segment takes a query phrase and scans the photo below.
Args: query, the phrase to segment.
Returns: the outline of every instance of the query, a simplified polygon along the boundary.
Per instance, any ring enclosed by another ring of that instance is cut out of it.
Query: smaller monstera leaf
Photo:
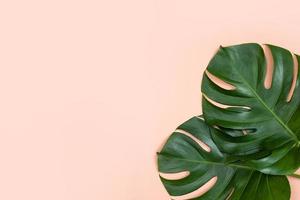
[[[182,199],[207,200],[288,200],[290,197],[290,188],[288,180],[285,176],[277,175],[268,175],[247,167],[242,166],[234,159],[222,153],[218,148],[212,139],[212,135],[220,131],[207,125],[201,117],[194,117],[179,126],[173,134],[169,138],[160,153],[158,153],[158,168],[161,175],[161,180],[172,199],[178,198]],[[215,180],[213,186],[200,196],[184,198],[213,179]],[[177,180],[164,178],[166,174],[181,173],[185,172],[189,175]]]
[[[222,133],[216,134],[213,137],[222,152],[240,157],[247,166],[253,167],[264,173],[276,175],[285,175],[290,174],[296,171],[300,164],[300,75],[298,67],[300,62],[300,57],[283,48],[271,45],[264,45],[265,48],[258,44],[252,43],[225,47],[221,47],[209,63],[206,72],[203,76],[202,84],[203,102],[202,100],[203,115],[207,123],[222,130]],[[270,55],[269,61],[265,55]],[[272,80],[270,85],[266,80]]]

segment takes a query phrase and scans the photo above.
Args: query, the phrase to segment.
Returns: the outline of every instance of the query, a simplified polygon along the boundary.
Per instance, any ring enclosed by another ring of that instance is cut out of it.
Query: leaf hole
[[[265,56],[266,62],[266,71],[264,83],[264,87],[267,89],[270,89],[272,85],[273,74],[274,68],[274,62],[272,54],[270,49],[267,45],[263,44],[261,46],[263,50]]]
[[[190,175],[190,172],[188,171],[181,171],[183,172],[171,173],[165,173],[161,172],[159,173],[162,178],[169,180],[179,180],[185,178]]]
[[[216,176],[212,178],[202,186],[196,190],[190,193],[184,195],[178,196],[171,196],[172,200],[182,200],[193,199],[201,196],[208,191],[214,186],[217,181],[217,177]]]
[[[204,98],[212,104],[218,107],[223,109],[236,108],[240,108],[244,110],[245,111],[250,111],[251,109],[251,108],[247,106],[233,105],[228,105],[217,102],[211,99],[204,94],[203,93]]]
[[[243,135],[247,135],[248,134],[247,130],[243,129],[245,130],[242,130]]]
[[[177,129],[176,132],[178,132],[187,136],[194,140],[201,148],[207,152],[211,152],[211,148],[205,143],[197,138],[191,134],[183,130],[179,129]]]
[[[249,135],[250,134],[256,132],[256,129],[235,129],[227,128],[220,126],[214,125],[213,127],[221,131],[222,132],[227,134],[233,137],[237,137]]]
[[[293,78],[290,90],[287,97],[287,102],[290,102],[294,93],[296,85],[297,78],[298,74],[298,62],[297,58],[295,54],[292,54],[293,60]]]
[[[206,70],[205,72],[208,78],[214,83],[220,87],[226,90],[232,90],[236,89],[236,87],[224,81],[216,76],[212,74]]]

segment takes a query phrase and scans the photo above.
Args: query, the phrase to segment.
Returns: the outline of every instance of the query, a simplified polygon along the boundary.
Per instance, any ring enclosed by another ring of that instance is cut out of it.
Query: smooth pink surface
[[[94,0],[66,0],[32,1],[11,0],[0,2],[0,184],[0,199],[9,200],[168,200],[168,196],[159,180],[156,170],[155,153],[177,125],[194,115],[201,114],[200,82],[204,69],[218,46],[249,42],[270,43],[285,47],[300,54],[300,26],[299,1],[266,1],[254,0],[250,1],[152,0]],[[292,200],[300,199],[300,181],[292,179]]]

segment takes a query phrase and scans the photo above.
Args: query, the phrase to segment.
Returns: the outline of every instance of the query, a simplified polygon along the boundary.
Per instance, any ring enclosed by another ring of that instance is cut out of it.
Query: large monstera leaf
[[[203,77],[202,84],[202,92],[204,97],[202,103],[204,118],[208,124],[223,131],[213,135],[213,139],[218,145],[222,152],[236,156],[248,166],[253,167],[267,174],[289,174],[294,172],[299,167],[300,161],[299,143],[300,133],[300,77],[298,71],[299,56],[293,54],[288,50],[272,45],[265,45],[265,49],[257,44],[252,43],[226,47],[221,47],[209,63],[206,72]],[[267,60],[264,52],[270,52],[271,56],[269,61],[273,61],[273,67],[267,68]],[[265,84],[266,76],[272,77],[270,86]],[[218,84],[223,81],[223,86]]]
[[[251,200],[255,199],[260,200],[288,200],[290,196],[290,189],[288,181],[285,176],[273,175],[264,174],[249,167],[245,167],[239,164],[237,160],[221,152],[212,139],[212,135],[220,133],[218,129],[213,128],[207,125],[201,117],[193,117],[178,127],[174,133],[169,138],[160,153],[158,153],[158,165],[159,171],[165,175],[168,174],[188,172],[188,175],[178,180],[171,180],[161,177],[163,184],[173,199],[177,199],[178,195],[182,199],[207,200]],[[216,180],[212,187],[202,195],[190,198],[182,198],[193,192],[204,185],[209,181],[216,178]],[[201,143],[207,145],[208,149],[202,146]]]

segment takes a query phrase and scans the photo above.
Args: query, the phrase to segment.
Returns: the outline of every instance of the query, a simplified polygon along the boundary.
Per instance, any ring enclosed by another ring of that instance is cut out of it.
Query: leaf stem
[[[293,177],[299,179],[300,179],[300,175],[298,174],[294,174],[296,173],[292,174],[291,174],[287,176]]]

